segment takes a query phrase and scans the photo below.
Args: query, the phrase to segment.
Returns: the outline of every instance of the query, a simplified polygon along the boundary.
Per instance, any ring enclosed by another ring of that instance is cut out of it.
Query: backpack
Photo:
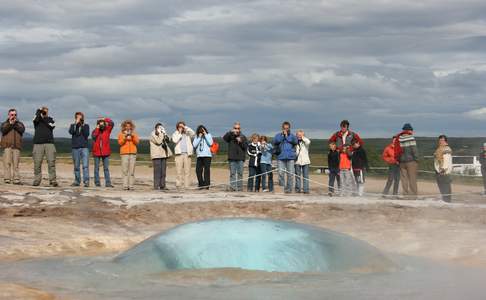
[[[213,137],[213,142],[210,148],[211,153],[214,155],[216,155],[219,151],[219,145]]]

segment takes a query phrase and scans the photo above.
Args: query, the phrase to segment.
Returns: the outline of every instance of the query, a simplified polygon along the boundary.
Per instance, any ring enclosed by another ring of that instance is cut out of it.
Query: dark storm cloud
[[[15,105],[25,119],[30,119],[36,107],[47,104],[58,121],[57,135],[66,135],[66,128],[76,110],[84,110],[91,121],[100,116],[109,115],[119,123],[126,118],[135,119],[143,136],[147,135],[155,122],[162,121],[171,129],[177,120],[184,119],[194,127],[203,122],[217,134],[222,134],[236,119],[242,122],[246,132],[272,133],[287,119],[316,137],[325,137],[334,130],[341,119],[346,118],[365,136],[391,136],[405,122],[412,122],[420,135],[433,135],[444,132],[453,135],[483,135],[486,118],[485,84],[486,72],[486,5],[483,1],[276,1],[158,1],[154,0],[68,1],[21,0],[4,3],[0,8],[0,109],[4,111]]]

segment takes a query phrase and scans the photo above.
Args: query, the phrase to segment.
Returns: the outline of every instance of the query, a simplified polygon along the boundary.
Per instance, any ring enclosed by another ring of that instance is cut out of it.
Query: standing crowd
[[[311,141],[301,129],[292,134],[290,122],[284,122],[270,144],[268,137],[254,133],[248,139],[242,132],[241,123],[236,122],[231,130],[224,134],[223,139],[228,145],[227,156],[230,171],[229,186],[232,191],[243,191],[243,167],[248,156],[248,167],[247,192],[274,192],[273,157],[277,158],[278,183],[286,193],[310,193],[310,181],[309,176],[311,162],[309,152]],[[209,189],[211,185],[211,159],[219,151],[219,145],[204,125],[199,125],[195,131],[180,120],[172,134],[168,134],[162,123],[157,123],[150,135],[150,155],[152,160],[154,190],[166,190],[167,160],[174,156],[177,176],[176,189],[188,189],[191,184],[192,157],[196,155],[196,173],[199,189]],[[328,157],[328,195],[361,196],[365,193],[365,175],[370,169],[363,141],[357,133],[351,130],[349,121],[343,120],[338,131],[330,137]],[[95,130],[91,131],[82,112],[76,112],[68,131],[72,138],[72,156],[74,168],[74,181],[71,186],[90,187],[89,158],[90,154],[89,143],[90,135],[92,140],[91,153],[94,160],[94,185],[101,186],[99,167],[103,164],[105,187],[112,188],[109,164],[111,155],[110,140],[115,124],[109,117],[97,119]],[[413,128],[408,122],[384,150],[382,156],[388,167],[388,178],[382,194],[386,199],[390,193],[397,198],[401,181],[402,192],[406,199],[416,199],[418,194],[417,179],[419,155]],[[32,158],[34,163],[34,186],[40,186],[42,179],[42,162],[47,161],[50,186],[57,187],[56,164],[56,151],[53,132],[56,126],[47,106],[37,110],[33,120],[34,130]],[[9,109],[7,120],[1,124],[2,137],[0,145],[4,150],[4,183],[21,184],[19,165],[25,127],[18,118],[16,109]],[[121,124],[117,139],[120,149],[123,190],[134,190],[137,149],[140,139],[133,121],[127,120]],[[434,155],[434,166],[437,184],[444,201],[451,202],[451,193],[452,152],[445,135],[440,135]],[[486,142],[480,154],[484,186],[486,193]]]

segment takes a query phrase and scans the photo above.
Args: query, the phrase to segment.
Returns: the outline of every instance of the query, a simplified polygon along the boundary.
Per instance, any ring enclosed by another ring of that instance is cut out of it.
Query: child
[[[296,134],[297,138],[296,154],[297,158],[295,162],[295,172],[296,176],[295,189],[296,193],[301,193],[301,184],[303,184],[303,190],[304,194],[309,194],[309,167],[311,163],[309,155],[309,147],[311,142],[305,135],[304,130],[298,130]]]
[[[358,196],[363,196],[364,192],[364,185],[365,181],[364,170],[369,171],[368,159],[365,151],[358,140],[353,140],[352,145],[354,150],[352,156],[352,167],[357,186],[357,190]]]
[[[261,154],[262,156],[260,141],[259,143],[260,136],[256,133],[251,136],[251,142],[247,148],[247,152],[250,158],[249,161],[249,175],[247,189],[248,192],[254,192],[252,191],[258,192],[260,188],[261,170],[260,171]]]
[[[346,145],[341,148],[339,159],[339,170],[341,182],[341,187],[340,196],[350,196],[354,194],[356,188],[356,184],[353,172],[352,171],[352,167],[351,158],[353,153],[350,149],[350,146]]]
[[[265,192],[273,192],[274,187],[273,186],[272,158],[273,150],[273,146],[270,142],[269,144],[266,136],[261,136],[260,140],[261,146],[262,155],[261,156],[260,169],[262,176],[261,175],[262,191]],[[267,187],[267,176],[268,178],[268,190]]]
[[[483,196],[484,194],[486,197],[486,143],[484,143],[483,146],[482,150],[479,156],[479,158],[481,165],[482,176],[483,180],[484,190]]]
[[[340,154],[338,150],[335,142],[331,142],[329,145],[328,161],[329,179],[329,196],[332,197],[335,192],[334,185],[337,180],[338,191],[341,187],[340,172]]]

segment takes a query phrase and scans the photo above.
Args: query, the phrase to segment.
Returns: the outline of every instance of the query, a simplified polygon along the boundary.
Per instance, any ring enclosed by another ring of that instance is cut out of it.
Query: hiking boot
[[[60,185],[56,182],[51,182],[50,185],[52,187],[57,187]]]
[[[71,184],[71,187],[79,187],[80,185],[81,184],[75,182]]]
[[[40,182],[34,181],[32,185],[33,186],[40,186]]]
[[[5,184],[10,184],[11,182],[11,181],[7,179],[5,180],[4,181]]]
[[[84,187],[87,188],[89,187],[89,183],[87,181],[85,184],[84,182]]]
[[[113,188],[115,187],[111,184],[106,184],[105,187],[109,188]]]

